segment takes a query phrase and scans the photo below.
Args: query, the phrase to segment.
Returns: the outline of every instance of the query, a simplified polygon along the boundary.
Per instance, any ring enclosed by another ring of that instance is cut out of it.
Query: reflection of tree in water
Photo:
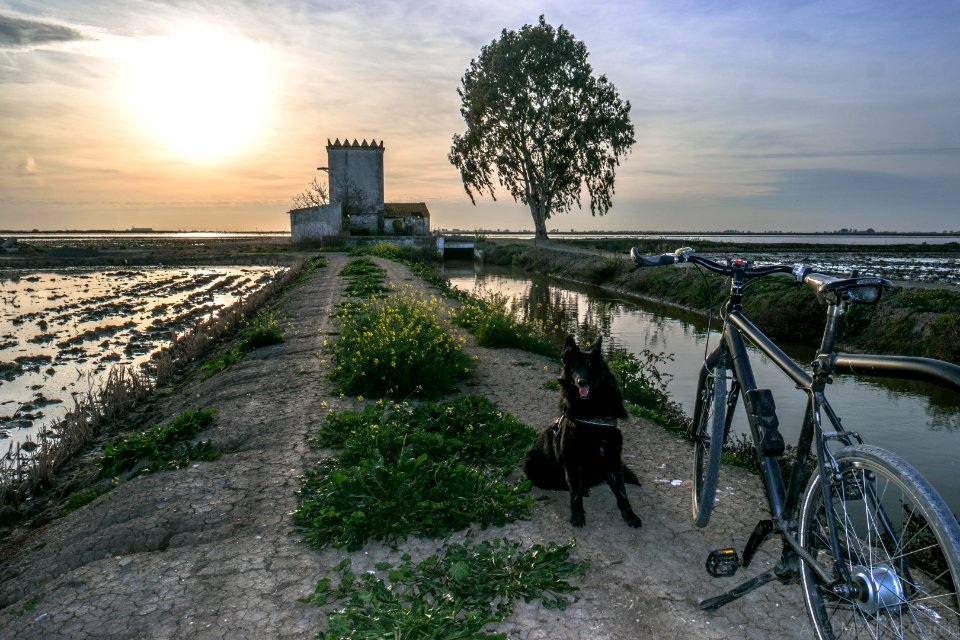
[[[587,308],[584,318],[580,325],[584,330],[589,326],[595,335],[598,330],[606,339],[610,338],[614,316],[620,305],[617,301],[606,298],[587,296]]]
[[[534,280],[525,295],[515,297],[512,304],[527,321],[542,327],[551,339],[558,344],[562,344],[563,338],[569,333],[577,334],[577,320],[579,316],[579,305],[578,296],[572,292],[566,292],[550,286],[545,282]]]
[[[884,379],[877,381],[878,389],[883,388],[888,401],[895,404],[909,398],[923,406],[927,421],[927,427],[929,431],[950,433],[960,431],[960,403],[956,394],[950,390],[934,384],[909,380]]]
[[[956,407],[947,407],[930,404],[927,408],[927,413],[929,420],[929,427],[931,431],[940,431],[953,432],[960,431],[960,413],[957,412]]]
[[[546,280],[534,278],[530,280],[528,289],[521,295],[515,295],[511,300],[511,307],[524,319],[543,328],[552,341],[560,345],[567,334],[573,334],[582,345],[591,342],[602,334],[606,351],[610,351],[621,346],[612,333],[614,319],[622,305],[620,300],[567,290],[550,285]],[[669,319],[661,316],[655,324],[655,332],[661,332]],[[581,302],[585,302],[583,318],[580,313]]]

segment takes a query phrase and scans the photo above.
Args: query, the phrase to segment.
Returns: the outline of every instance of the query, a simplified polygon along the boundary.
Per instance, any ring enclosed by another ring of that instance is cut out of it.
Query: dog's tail
[[[625,464],[623,468],[624,483],[629,484],[639,485],[641,484],[638,478],[633,471],[629,469]]]

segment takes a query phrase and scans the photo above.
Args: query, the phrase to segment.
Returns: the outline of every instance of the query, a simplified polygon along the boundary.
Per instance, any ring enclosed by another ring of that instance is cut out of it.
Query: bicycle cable
[[[694,264],[705,284],[708,295],[707,318],[708,322],[707,325],[703,359],[704,366],[712,376],[712,372],[707,365],[707,358],[709,354],[709,348],[713,316],[712,311],[714,303],[713,296],[713,287],[708,279],[704,270],[701,266],[694,263]],[[720,314],[722,315],[722,308]]]
[[[712,376],[712,372],[706,364],[709,353],[709,349],[713,317],[712,312],[714,301],[713,295],[714,291],[704,269],[695,263],[694,264],[705,284],[708,294],[708,305],[706,337],[704,347],[703,363]],[[745,291],[751,287],[762,282],[774,286],[790,286],[796,283],[779,280],[769,281],[761,277],[745,283],[741,291]],[[718,314],[722,322],[725,318],[724,311],[722,304],[718,310]],[[726,278],[724,282],[729,282],[730,278]]]

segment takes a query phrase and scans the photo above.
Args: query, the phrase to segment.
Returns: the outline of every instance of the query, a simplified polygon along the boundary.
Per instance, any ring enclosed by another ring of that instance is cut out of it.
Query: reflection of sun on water
[[[255,42],[230,35],[217,28],[204,27],[162,37],[153,37],[141,41],[129,59],[129,96],[132,106],[152,135],[192,160],[208,160],[234,151],[253,140],[260,132],[265,120],[270,89],[270,79],[265,58]]]

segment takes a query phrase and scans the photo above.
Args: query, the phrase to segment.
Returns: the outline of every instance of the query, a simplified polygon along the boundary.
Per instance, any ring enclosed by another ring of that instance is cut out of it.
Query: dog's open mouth
[[[590,387],[586,385],[582,385],[584,386],[579,386],[579,395],[581,399],[585,400],[589,397],[590,391]]]

